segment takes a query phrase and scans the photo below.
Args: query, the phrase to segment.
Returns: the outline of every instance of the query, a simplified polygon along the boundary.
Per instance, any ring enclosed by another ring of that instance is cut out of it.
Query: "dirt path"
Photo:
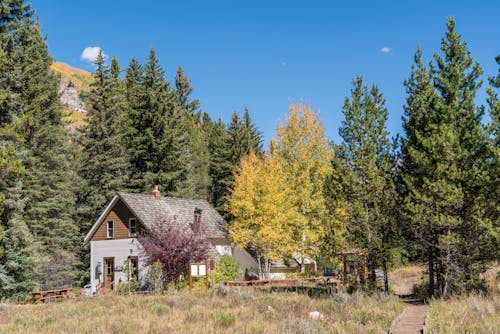
[[[391,334],[421,334],[429,309],[428,305],[422,304],[415,305],[413,304],[408,304],[400,316],[394,321],[389,332]]]

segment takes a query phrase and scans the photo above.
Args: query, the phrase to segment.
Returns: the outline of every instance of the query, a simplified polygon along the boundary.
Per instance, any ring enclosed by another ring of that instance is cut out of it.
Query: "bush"
[[[164,289],[164,283],[162,269],[162,265],[160,261],[155,262],[149,266],[147,274],[145,278],[145,283],[147,287],[148,290],[157,293],[161,293]]]
[[[119,282],[116,287],[114,291],[116,294],[123,295],[127,294],[130,292],[135,292],[140,290],[140,286],[135,277],[132,277],[130,281],[130,288],[128,282]]]
[[[234,257],[227,255],[225,255],[218,258],[217,261],[214,274],[216,282],[225,281],[232,281],[237,280],[241,277],[242,271],[240,265]]]
[[[217,312],[212,315],[212,316],[215,322],[218,326],[228,327],[233,325],[235,322],[236,318],[234,314],[229,312]]]

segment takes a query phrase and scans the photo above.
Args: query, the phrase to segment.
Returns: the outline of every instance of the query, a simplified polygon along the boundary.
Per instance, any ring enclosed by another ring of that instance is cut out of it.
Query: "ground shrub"
[[[236,317],[233,313],[229,312],[217,312],[212,315],[212,316],[217,326],[228,327],[234,325],[235,321],[236,321]]]
[[[228,255],[224,255],[217,259],[217,262],[215,268],[214,275],[216,283],[223,281],[232,281],[240,279],[242,274],[242,270],[240,265],[238,261],[233,257]]]

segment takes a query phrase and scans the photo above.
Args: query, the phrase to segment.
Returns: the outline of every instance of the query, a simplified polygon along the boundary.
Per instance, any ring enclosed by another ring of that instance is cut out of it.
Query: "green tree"
[[[127,106],[123,89],[119,77],[120,68],[117,59],[113,58],[110,66],[106,65],[104,55],[100,52],[95,62],[96,68],[88,97],[88,114],[81,129],[79,141],[82,149],[80,154],[79,175],[84,180],[78,191],[78,218],[80,230],[80,235],[85,235],[103,210],[106,204],[117,192],[127,190],[130,178],[130,166],[126,140],[127,136]],[[81,256],[82,260],[81,275],[81,280],[86,280],[89,260],[88,246],[81,241]]]
[[[81,130],[82,161],[80,173],[85,182],[79,193],[81,221],[81,233],[85,233],[97,218],[110,198],[120,191],[126,190],[129,182],[129,161],[125,138],[127,128],[120,126],[126,122],[126,104],[119,88],[120,83],[109,66],[105,64],[104,56],[101,51],[95,61],[96,67],[88,99],[88,116]]]
[[[202,113],[200,109],[200,105],[199,100],[190,98],[193,91],[190,78],[184,72],[183,68],[179,66],[175,79],[177,103],[185,111],[187,124],[190,140],[190,158],[188,182],[189,186],[186,195],[193,198],[209,199],[210,180],[209,173],[209,158],[208,139],[201,122]]]
[[[495,90],[500,88],[500,55],[495,58],[499,66],[498,75],[489,78],[490,87],[487,90],[488,97],[487,99],[491,121],[488,128],[489,136],[490,159],[489,168],[489,187],[484,187],[488,194],[486,198],[487,207],[486,211],[487,215],[492,221],[492,227],[490,230],[491,235],[490,237],[492,246],[490,246],[492,258],[500,258],[500,202],[496,199],[500,198],[500,99]]]
[[[231,158],[234,165],[238,164],[241,157],[253,151],[258,155],[262,155],[262,134],[257,129],[250,116],[249,109],[245,107],[245,111],[243,121],[240,117],[237,112],[233,112],[231,123],[228,124],[227,130],[229,138],[229,143],[231,150]]]
[[[237,280],[241,277],[242,273],[241,267],[239,263],[233,256],[227,255],[223,255],[217,259],[214,275],[215,281],[217,283],[223,281],[233,281]]]
[[[412,69],[412,75],[406,84],[408,93],[404,123],[406,137],[403,141],[403,178],[406,189],[405,208],[413,224],[415,233],[426,249],[430,280],[429,293],[433,295],[436,284],[443,296],[452,291],[466,290],[477,286],[479,275],[484,269],[484,262],[488,257],[485,246],[491,223],[484,214],[485,192],[488,155],[486,135],[481,122],[482,110],[475,105],[474,99],[481,84],[480,77],[482,70],[477,62],[473,61],[467,46],[455,29],[455,20],[450,18],[447,24],[447,33],[441,44],[442,55],[434,55],[436,65],[427,70],[421,60],[421,51],[417,52],[416,64]]]
[[[7,189],[7,199],[5,202],[5,208],[9,215],[3,215],[6,225],[5,232],[2,233],[5,237],[4,241],[0,240],[0,245],[4,244],[5,253],[0,255],[0,297],[17,298],[24,300],[28,292],[32,291],[39,286],[36,281],[36,274],[39,270],[38,259],[40,258],[38,249],[39,245],[35,242],[34,237],[25,223],[23,217],[25,202],[22,198],[21,191],[21,182],[17,181],[13,186]]]
[[[225,210],[225,206],[229,192],[228,189],[232,186],[234,165],[231,160],[231,153],[229,143],[229,137],[224,124],[220,118],[217,122],[212,122],[208,114],[204,113],[202,120],[203,130],[206,134],[208,139],[209,163],[209,176],[211,181],[210,186],[210,201],[216,210],[228,220],[229,217]]]
[[[189,130],[186,111],[179,106],[175,98],[175,92],[166,80],[164,71],[160,66],[155,51],[151,50],[148,60],[142,71],[136,60],[132,61],[127,74],[126,84],[130,110],[129,116],[131,120],[131,141],[129,145],[133,175],[132,176],[132,186],[135,190],[140,192],[149,190],[153,184],[161,184],[167,194],[181,196],[189,195],[189,186],[188,181],[190,162],[190,145]]]
[[[338,156],[340,164],[339,175],[347,204],[348,220],[347,228],[350,234],[352,245],[366,252],[370,283],[375,284],[375,268],[381,264],[387,272],[392,237],[391,233],[394,229],[394,221],[391,214],[395,206],[395,190],[391,173],[390,143],[386,126],[388,112],[385,106],[385,99],[376,85],[372,85],[370,89],[364,84],[362,77],[358,77],[353,80],[353,87],[350,98],[346,98],[343,108],[344,118],[340,133],[344,143],[339,147]]]
[[[192,117],[199,123],[201,117],[200,104],[199,99],[191,99],[191,95],[193,91],[193,87],[191,85],[191,81],[188,76],[184,73],[184,69],[182,67],[178,67],[177,72],[175,79],[176,91],[178,103],[183,109],[187,110]]]
[[[59,79],[49,68],[53,60],[48,54],[47,46],[41,34],[39,26],[32,18],[33,13],[29,5],[25,5],[22,0],[2,2],[0,22],[1,29],[0,38],[9,62],[8,72],[3,73],[4,81],[10,92],[6,102],[2,106],[2,115],[8,115],[7,119],[16,121],[15,130],[22,143],[23,161],[26,172],[22,177],[22,196],[26,203],[23,219],[50,259],[58,259],[63,252],[72,258],[65,265],[53,266],[54,261],[48,260],[38,280],[48,286],[56,283],[51,279],[57,276],[65,284],[73,284],[78,260],[73,257],[78,250],[77,244],[80,238],[74,219],[75,205],[74,187],[78,178],[74,171],[72,151],[62,118],[63,112],[58,93]]]

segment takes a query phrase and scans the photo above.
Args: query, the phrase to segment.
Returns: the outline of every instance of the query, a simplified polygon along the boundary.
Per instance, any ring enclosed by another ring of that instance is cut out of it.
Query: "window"
[[[113,275],[114,271],[114,259],[112,258],[110,259],[106,259],[106,270],[107,275]]]
[[[114,238],[114,220],[113,222],[112,220],[107,222],[107,238]]]
[[[136,218],[130,218],[129,221],[129,237],[135,237],[137,232]]]

